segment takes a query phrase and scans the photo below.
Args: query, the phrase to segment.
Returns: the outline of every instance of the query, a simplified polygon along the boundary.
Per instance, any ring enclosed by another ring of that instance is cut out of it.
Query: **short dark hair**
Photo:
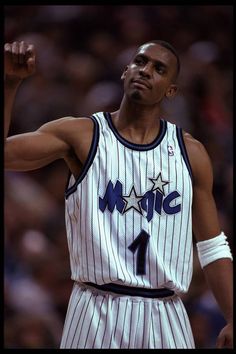
[[[163,47],[167,49],[173,53],[176,58],[177,62],[176,78],[177,78],[180,71],[180,61],[179,56],[176,50],[169,42],[162,40],[151,40],[141,45],[141,48],[144,44],[151,43],[158,44]]]

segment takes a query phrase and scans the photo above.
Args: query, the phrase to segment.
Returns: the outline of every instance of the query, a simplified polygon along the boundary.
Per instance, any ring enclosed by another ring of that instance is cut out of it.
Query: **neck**
[[[126,98],[124,97],[121,103],[120,108],[118,111],[111,113],[113,123],[121,135],[126,139],[134,143],[141,144],[149,144],[155,139],[159,132],[160,126],[160,106],[147,106],[139,104],[135,102],[127,102]]]

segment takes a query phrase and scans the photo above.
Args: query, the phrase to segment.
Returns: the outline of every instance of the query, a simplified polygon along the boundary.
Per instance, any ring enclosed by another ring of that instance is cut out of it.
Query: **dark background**
[[[95,5],[21,5],[17,6],[5,6],[5,42],[24,40],[35,45],[37,53],[37,73],[22,83],[15,102],[10,135],[35,130],[45,122],[66,116],[87,116],[97,111],[118,109],[122,93],[121,74],[137,46],[152,39],[168,40],[177,50],[181,61],[181,70],[178,82],[180,89],[176,98],[163,104],[163,117],[181,126],[204,144],[212,160],[214,175],[214,192],[221,225],[232,247],[233,225],[232,199],[233,191],[233,78],[233,6],[213,5],[182,6],[178,5],[161,6],[115,5],[111,6]],[[40,170],[25,173],[5,172],[4,218],[5,222],[4,265],[4,348],[55,348],[59,346],[64,318],[72,285],[64,219],[64,193],[68,171],[63,162],[58,161]],[[214,348],[216,337],[225,322],[206,284],[194,248],[194,275],[189,291],[183,298],[190,317],[197,348]]]

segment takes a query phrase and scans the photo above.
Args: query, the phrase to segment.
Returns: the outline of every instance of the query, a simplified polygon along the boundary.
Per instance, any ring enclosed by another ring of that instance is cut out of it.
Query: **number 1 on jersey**
[[[138,275],[142,275],[146,274],[146,257],[147,247],[149,240],[150,235],[146,232],[143,229],[141,232],[128,247],[129,250],[133,253],[135,253],[137,250],[136,270],[136,274]]]

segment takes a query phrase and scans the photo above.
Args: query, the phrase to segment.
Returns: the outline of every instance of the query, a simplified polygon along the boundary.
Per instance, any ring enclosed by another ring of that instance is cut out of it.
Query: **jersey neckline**
[[[121,143],[122,144],[127,147],[134,150],[145,151],[153,149],[159,145],[164,137],[166,132],[167,127],[167,123],[164,119],[160,119],[160,129],[158,134],[154,140],[151,143],[147,144],[139,144],[133,143],[127,140],[123,137],[120,134],[114,125],[112,121],[111,115],[110,112],[103,112],[104,116],[107,121],[110,128],[116,137]]]

